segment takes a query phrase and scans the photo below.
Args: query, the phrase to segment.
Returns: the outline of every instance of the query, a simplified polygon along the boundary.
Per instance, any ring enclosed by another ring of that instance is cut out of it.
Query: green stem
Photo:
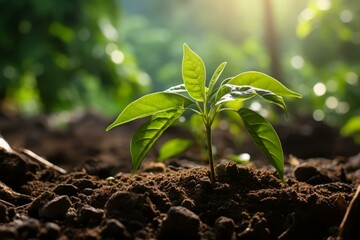
[[[216,183],[215,182],[215,177],[214,164],[213,160],[212,145],[211,128],[211,124],[207,123],[205,123],[207,140],[208,156],[209,160],[210,174],[210,179],[212,184]]]

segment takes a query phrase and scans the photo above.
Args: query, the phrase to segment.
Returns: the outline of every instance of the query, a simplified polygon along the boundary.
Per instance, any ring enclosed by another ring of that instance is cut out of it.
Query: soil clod
[[[170,208],[164,221],[162,226],[161,233],[161,239],[200,239],[199,233],[199,229],[201,222],[199,217],[194,213],[186,208],[179,206],[175,206]]]

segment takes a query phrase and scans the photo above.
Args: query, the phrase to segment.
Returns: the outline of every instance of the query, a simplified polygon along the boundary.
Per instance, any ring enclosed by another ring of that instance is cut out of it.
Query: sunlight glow
[[[331,1],[329,0],[318,0],[316,4],[319,9],[320,10],[325,11],[330,9],[331,7]]]
[[[325,116],[324,112],[320,109],[318,109],[313,112],[313,116],[314,120],[318,121],[322,121],[323,120]]]
[[[319,82],[315,84],[313,88],[313,90],[315,94],[315,95],[319,96],[323,96],[326,92],[326,88],[325,84],[321,83],[323,82]]]

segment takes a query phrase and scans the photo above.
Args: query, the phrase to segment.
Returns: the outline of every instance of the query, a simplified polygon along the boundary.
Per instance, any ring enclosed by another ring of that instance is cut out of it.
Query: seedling
[[[129,104],[119,115],[115,121],[107,127],[107,131],[116,126],[141,118],[152,116],[149,120],[139,127],[132,138],[130,148],[132,161],[133,173],[139,168],[145,156],[163,132],[177,120],[186,110],[190,110],[201,116],[205,130],[207,145],[207,153],[209,161],[211,182],[215,182],[214,160],[212,150],[212,133],[211,128],[217,114],[223,111],[236,111],[240,116],[250,136],[257,146],[265,155],[277,171],[280,179],[284,181],[283,174],[284,163],[282,147],[278,136],[272,126],[266,119],[256,112],[246,108],[235,109],[227,106],[228,102],[249,100],[254,97],[260,97],[280,107],[286,112],[286,107],[283,97],[290,97],[301,98],[301,95],[288,89],[275,79],[263,73],[252,71],[242,73],[234,77],[226,79],[219,83],[219,77],[226,66],[226,62],[219,64],[206,87],[206,70],[202,59],[184,43],[183,49],[182,72],[183,84],[174,86],[162,92],[157,92],[146,95]]]

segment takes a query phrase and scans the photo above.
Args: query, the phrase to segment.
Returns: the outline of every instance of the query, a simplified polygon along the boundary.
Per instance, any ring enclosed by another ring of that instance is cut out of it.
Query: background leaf
[[[271,91],[273,93],[280,96],[287,97],[292,97],[301,98],[301,95],[293,91],[292,91],[285,87],[285,86],[275,79],[263,73],[252,71],[248,71],[250,72],[245,72],[236,76],[229,81],[228,84],[238,85],[242,86],[243,85],[248,85],[253,87]]]
[[[205,66],[201,58],[194,52],[190,49],[185,42],[183,49],[182,73],[184,83],[187,90],[190,96],[194,99],[198,101],[203,101],[205,97],[205,77],[206,73]]]
[[[142,125],[140,127],[135,133],[131,141],[131,156],[132,160],[133,172],[135,172],[139,167],[146,154],[147,154],[156,141],[162,134],[175,120],[179,118],[184,111],[184,109],[180,108],[179,109],[160,112],[157,113],[152,116],[151,119]]]
[[[180,108],[182,107],[186,107],[192,104],[193,102],[187,98],[178,94],[172,93],[159,92],[155,93],[149,94],[142,97],[129,104],[120,114],[117,118],[111,125],[107,127],[107,131],[114,127],[134,120],[152,115],[158,112],[163,111]]]
[[[195,143],[191,140],[189,139],[177,138],[173,138],[175,139],[171,139],[163,144],[160,149],[159,151],[159,155],[158,159],[159,161],[163,161],[179,154],[187,150],[190,146],[194,144]]]
[[[283,176],[284,174],[284,163],[283,152],[281,143],[277,134],[269,122],[257,113],[249,109],[241,108],[238,112],[241,117],[246,128],[250,136],[259,149],[263,152],[270,162],[276,169],[281,180],[284,180]]]
[[[353,135],[354,139],[357,143],[360,143],[360,116],[353,116],[355,117],[350,118],[341,129],[341,134],[344,136],[348,136]]]

